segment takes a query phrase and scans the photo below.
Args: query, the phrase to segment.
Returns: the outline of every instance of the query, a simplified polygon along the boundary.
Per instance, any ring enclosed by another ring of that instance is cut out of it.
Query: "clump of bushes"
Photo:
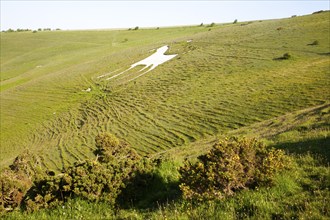
[[[33,181],[41,177],[43,173],[41,169],[41,160],[36,156],[32,154],[27,150],[17,157],[16,157],[12,165],[8,168],[4,170],[0,173],[0,187],[1,191],[0,198],[0,213],[13,210],[18,207],[19,207],[25,195],[32,185]]]
[[[97,150],[93,153],[97,154],[95,160],[88,160],[76,163],[72,166],[65,169],[61,174],[57,175],[52,171],[42,171],[41,166],[41,160],[37,157],[27,152],[17,157],[9,169],[3,171],[0,176],[0,187],[1,191],[0,198],[0,213],[13,210],[18,207],[20,207],[30,212],[43,208],[49,208],[54,207],[67,201],[68,199],[77,197],[92,201],[104,201],[114,205],[118,196],[125,187],[138,175],[142,175],[151,167],[148,159],[142,158],[138,155],[136,151],[110,133],[103,133],[96,136],[95,141]]]
[[[35,211],[41,208],[49,208],[64,203],[70,198],[79,197],[91,201],[106,201],[113,205],[125,178],[128,178],[128,173],[129,167],[121,168],[118,163],[114,163],[105,165],[95,161],[85,161],[68,168],[62,175],[55,177],[50,177],[34,182],[33,186],[27,194],[25,205],[28,212]],[[127,172],[122,172],[126,169]]]
[[[242,189],[273,184],[275,175],[285,167],[287,158],[281,150],[266,148],[264,144],[254,139],[244,139],[234,138],[226,139],[214,145],[211,151],[204,155],[199,156],[196,163],[186,162],[179,170],[180,178],[180,186],[177,181],[179,177],[163,178],[163,171],[174,167],[168,166],[171,162],[161,162],[157,165],[148,158],[143,158],[133,149],[113,135],[108,133],[102,133],[95,137],[96,148],[94,160],[88,160],[76,163],[72,166],[65,169],[62,173],[57,175],[52,171],[41,172],[39,158],[28,153],[22,155],[16,158],[12,166],[0,174],[0,212],[12,210],[19,207],[30,212],[43,208],[51,208],[61,204],[72,198],[78,197],[93,202],[103,201],[112,206],[117,205],[128,208],[127,204],[137,204],[141,206],[149,204],[176,198],[180,195],[179,186],[185,199],[193,199],[199,201],[225,198]],[[147,193],[153,193],[150,197]]]
[[[25,206],[28,211],[34,211],[43,208],[48,208],[62,203],[66,201],[70,198],[79,197],[91,201],[107,201],[110,205],[114,205],[117,197],[130,179],[134,177],[137,172],[141,173],[144,166],[142,158],[132,149],[125,143],[119,141],[114,135],[107,133],[102,133],[95,138],[97,150],[94,152],[97,156],[95,160],[89,160],[75,164],[67,169],[60,176],[49,176],[43,179],[36,181],[27,194],[25,202]]]
[[[103,133],[96,136],[95,141],[97,150],[94,152],[101,162],[106,163],[110,163],[114,161],[121,162],[125,162],[127,165],[129,161],[133,161],[140,160],[141,158],[133,148],[129,147],[127,143],[123,142],[120,142],[118,138],[112,134],[108,133]]]
[[[181,175],[180,182],[181,180],[180,188],[185,199],[192,199],[202,201],[202,200],[219,199],[229,196],[242,189],[249,188],[253,188],[257,186],[271,185],[276,174],[285,167],[287,158],[282,151],[268,148],[261,142],[254,139],[247,139],[232,138],[221,141],[215,145],[207,154],[199,156],[196,163],[185,161],[185,165],[178,170]]]
[[[27,176],[22,173],[17,173],[9,169],[7,169],[0,173],[0,187],[1,191],[0,198],[0,213],[13,210],[20,205],[27,190],[31,187],[32,183],[32,182]]]

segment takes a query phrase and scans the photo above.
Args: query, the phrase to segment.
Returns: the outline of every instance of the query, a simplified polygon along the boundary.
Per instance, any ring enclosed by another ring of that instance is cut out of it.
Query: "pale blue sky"
[[[32,1],[24,0],[20,1],[10,0],[1,0],[1,30],[23,28],[36,29],[40,28],[83,29],[126,28],[138,26],[141,27],[155,27],[199,24],[203,22],[205,24],[213,22],[219,23],[230,22],[236,19],[240,21],[257,20],[265,19],[289,17],[293,15],[302,15],[311,13],[320,10],[329,10],[329,0],[324,0],[264,1],[250,1],[246,0],[242,1],[153,1],[85,1]]]

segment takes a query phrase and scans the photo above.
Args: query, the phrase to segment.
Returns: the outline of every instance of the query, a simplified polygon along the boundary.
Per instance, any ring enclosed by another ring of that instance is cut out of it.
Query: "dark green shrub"
[[[107,133],[102,133],[98,135],[97,135],[95,139],[95,143],[98,150],[101,154],[105,152],[112,151],[120,150],[118,148],[120,143],[119,139],[115,136],[113,134]]]
[[[166,159],[166,161],[159,158],[155,160],[151,160],[146,157],[143,164],[140,165],[144,166],[136,172],[133,178],[130,179],[121,193],[118,197],[117,202],[120,207],[125,208],[158,208],[175,200],[179,198],[181,194],[179,187],[178,178],[178,174],[177,165],[171,161]]]
[[[314,46],[319,45],[319,41],[317,40],[316,40],[311,43],[307,45]]]
[[[9,166],[11,170],[15,172],[16,173],[20,173],[20,172],[25,175],[31,180],[43,175],[44,174],[42,165],[42,161],[39,157],[34,154],[30,153],[27,149],[23,153],[16,157],[12,164],[12,165]]]
[[[236,18],[233,23],[234,24],[236,24],[238,21]]]
[[[272,59],[274,60],[288,60],[292,58],[291,54],[287,53],[286,53],[284,54],[283,55],[283,56]]]
[[[213,22],[208,26],[210,27],[214,27],[215,25],[215,23]]]
[[[283,59],[285,59],[286,60],[291,58],[291,55],[289,53],[285,53],[284,55],[283,53]]]
[[[95,141],[97,149],[95,153],[99,158],[100,161],[105,163],[107,162],[114,161],[118,161],[135,160],[140,159],[140,157],[135,150],[130,147],[125,143],[124,142],[120,142],[118,138],[112,134],[108,133],[102,133],[98,135],[97,135],[95,139]]]
[[[27,211],[34,211],[43,208],[53,207],[66,201],[70,198],[79,197],[91,201],[107,201],[110,205],[114,205],[117,198],[120,193],[137,173],[142,173],[145,168],[144,162],[138,154],[126,144],[119,141],[114,135],[107,133],[102,133],[96,137],[97,157],[94,161],[89,160],[75,164],[67,169],[60,176],[51,176],[34,182],[33,186],[27,194],[25,204]]]
[[[139,28],[137,25],[134,29],[134,30],[138,30]]]
[[[32,154],[28,151],[24,151],[22,154],[16,157],[13,163],[9,168],[2,171],[0,175],[0,212],[10,211],[20,206],[21,203],[26,193],[32,185],[32,183],[35,179],[43,177],[43,173],[41,167],[41,160],[37,156]]]
[[[90,201],[106,201],[113,205],[122,185],[124,179],[128,177],[129,169],[122,169],[118,163],[108,164],[105,165],[95,161],[85,161],[85,162],[77,164],[69,168],[62,175],[55,177],[49,177],[42,180],[36,181],[31,189],[27,194],[26,203],[25,203],[27,211],[35,211],[41,208],[46,208],[53,207],[67,201],[69,198],[78,197],[86,199]]]
[[[180,188],[185,199],[195,199],[199,200],[220,199],[232,194],[237,191],[246,188],[252,188],[256,186],[267,185],[272,184],[275,174],[284,167],[286,158],[281,150],[277,150],[266,148],[264,144],[254,139],[244,139],[232,138],[228,140],[221,141],[213,146],[212,150],[208,153],[198,157],[198,161],[193,164],[188,161],[181,167],[179,171],[181,175],[180,182],[181,180]]]
[[[31,179],[30,179],[22,172],[18,173],[8,169],[1,171],[0,178],[0,187],[1,191],[0,196],[0,213],[1,213],[14,210],[17,207],[19,207],[27,190],[31,187],[32,183]]]

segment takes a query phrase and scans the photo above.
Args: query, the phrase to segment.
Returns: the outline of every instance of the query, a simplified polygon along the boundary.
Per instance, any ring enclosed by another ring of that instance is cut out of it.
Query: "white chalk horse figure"
[[[145,65],[146,66],[139,71],[140,72],[148,68],[151,68],[135,77],[134,78],[129,80],[130,81],[134,80],[142,76],[150,71],[154,69],[159,65],[177,56],[177,54],[171,55],[166,55],[164,54],[169,48],[168,44],[156,50],[158,51],[155,52],[155,53],[144,59],[138,62],[131,65],[130,68],[106,79],[106,80],[110,80],[121,75],[137,66],[141,65]],[[103,75],[98,78],[105,76],[106,75]]]

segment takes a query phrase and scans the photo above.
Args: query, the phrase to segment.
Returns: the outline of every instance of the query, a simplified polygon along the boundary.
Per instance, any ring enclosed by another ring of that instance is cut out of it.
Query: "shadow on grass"
[[[327,52],[323,53],[317,53],[320,55],[326,56],[330,56],[330,52]]]
[[[181,197],[181,193],[178,182],[167,181],[161,176],[158,173],[153,172],[149,173],[137,174],[126,186],[119,195],[117,199],[117,204],[119,204],[119,207],[125,209],[129,208],[146,209],[156,209],[166,204],[173,202]]]
[[[299,142],[287,143],[281,143],[273,146],[276,148],[281,149],[282,149],[290,153],[299,154],[304,154],[309,152],[310,153],[315,155],[319,155],[323,158],[325,159],[325,163],[329,163],[330,161],[330,137],[323,137],[325,138],[313,139]]]

